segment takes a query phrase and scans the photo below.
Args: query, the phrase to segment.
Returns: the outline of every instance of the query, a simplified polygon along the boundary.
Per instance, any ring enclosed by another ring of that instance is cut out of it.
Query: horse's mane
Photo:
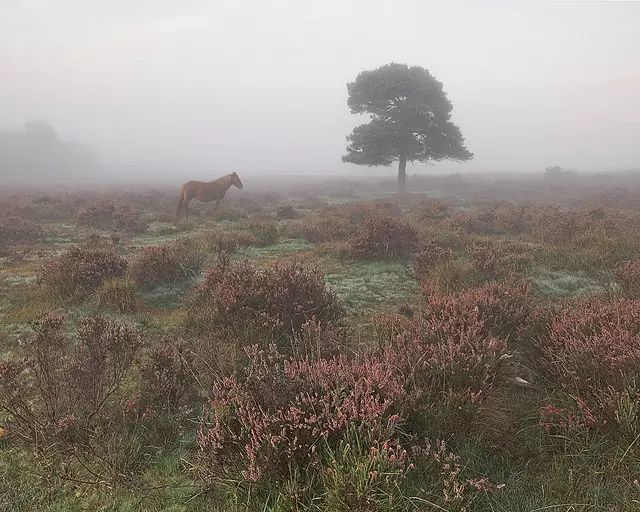
[[[211,183],[222,183],[226,184],[231,178],[232,177],[232,173],[225,175],[218,178]]]

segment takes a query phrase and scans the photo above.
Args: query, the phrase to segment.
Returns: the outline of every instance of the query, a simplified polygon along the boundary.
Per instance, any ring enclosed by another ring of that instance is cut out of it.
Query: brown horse
[[[237,173],[234,172],[210,182],[190,181],[182,185],[176,214],[176,222],[180,217],[180,212],[184,207],[185,218],[188,218],[188,206],[190,201],[195,198],[199,201],[206,202],[215,201],[214,212],[218,208],[228,189],[234,184],[238,189],[242,189],[243,185]]]

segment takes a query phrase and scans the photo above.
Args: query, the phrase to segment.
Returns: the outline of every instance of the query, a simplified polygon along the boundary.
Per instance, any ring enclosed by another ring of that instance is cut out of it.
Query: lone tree
[[[473,155],[465,146],[461,131],[450,119],[453,106],[448,99],[441,83],[422,67],[409,67],[405,64],[391,63],[371,71],[361,72],[354,82],[347,84],[349,97],[347,104],[353,114],[370,114],[370,122],[356,127],[348,137],[347,154],[342,157],[344,162],[372,166],[388,166],[398,160],[399,193],[406,194],[406,161],[435,162],[445,159],[464,161],[471,159]]]

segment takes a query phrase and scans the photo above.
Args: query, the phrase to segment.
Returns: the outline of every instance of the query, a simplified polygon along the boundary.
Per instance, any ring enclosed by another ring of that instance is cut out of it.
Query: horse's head
[[[235,171],[231,175],[232,180],[232,184],[236,186],[238,189],[242,189],[243,188],[243,184],[238,175]]]

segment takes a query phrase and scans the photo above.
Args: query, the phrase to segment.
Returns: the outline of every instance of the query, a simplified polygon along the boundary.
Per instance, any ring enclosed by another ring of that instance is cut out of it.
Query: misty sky
[[[586,170],[640,167],[640,2],[543,2],[328,0],[255,1],[231,0],[0,0],[0,129],[20,130],[29,118],[50,121],[63,138],[84,141],[112,166],[143,162],[148,169],[178,167],[211,168],[213,175],[227,168],[244,172],[291,172],[365,174],[369,169],[341,163],[346,134],[362,120],[350,114],[346,106],[346,84],[360,72],[392,61],[424,66],[442,82],[454,106],[453,119],[461,128],[475,159],[465,164],[441,163],[435,170],[539,171],[553,164]],[[434,170],[418,164],[407,172]]]

